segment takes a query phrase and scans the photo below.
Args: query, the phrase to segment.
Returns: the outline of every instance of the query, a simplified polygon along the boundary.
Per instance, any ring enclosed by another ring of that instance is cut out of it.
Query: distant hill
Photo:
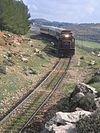
[[[69,30],[73,30],[72,31],[74,34],[77,40],[78,39],[91,41],[100,42],[100,23],[89,23],[77,24],[77,23],[75,24],[71,23],[59,22],[53,21],[49,21],[44,19],[38,18],[40,19],[32,19],[31,22],[32,23],[39,25],[45,25],[52,26],[61,27],[65,28]]]
[[[39,18],[37,19],[33,19],[32,18],[31,23],[39,24],[37,25],[43,25],[56,26],[61,27],[59,26],[69,25],[73,25],[70,23],[59,22],[53,21],[49,21],[45,19]]]

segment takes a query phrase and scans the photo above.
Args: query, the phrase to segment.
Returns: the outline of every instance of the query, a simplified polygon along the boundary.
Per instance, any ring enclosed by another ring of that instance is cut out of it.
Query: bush
[[[94,99],[94,95],[89,93],[84,96],[80,98],[75,97],[71,99],[70,104],[70,109],[71,111],[75,111],[76,107],[82,108],[82,109],[87,111],[91,111],[96,109],[96,105]]]
[[[93,115],[87,116],[86,117],[79,120],[76,124],[77,132],[80,133],[100,133],[100,109],[99,109],[92,114]]]
[[[96,105],[94,99],[94,95],[89,93],[87,94],[83,97],[81,99],[79,102],[79,105],[78,106],[83,109],[87,111],[95,110],[96,109]]]

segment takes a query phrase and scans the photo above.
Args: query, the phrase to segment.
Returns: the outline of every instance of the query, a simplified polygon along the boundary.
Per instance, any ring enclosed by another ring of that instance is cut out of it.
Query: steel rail
[[[56,70],[56,69],[60,67],[59,66],[61,63],[61,59],[60,59],[56,66],[55,66],[53,70],[43,81],[34,91],[33,89],[33,92],[26,97],[19,105],[14,108],[15,109],[11,111],[8,115],[4,117],[5,118],[1,120],[0,123],[2,126],[4,123],[5,122],[6,123],[7,118],[9,123],[10,116],[11,118],[13,117],[11,117],[13,113],[17,111],[18,108],[19,110],[24,109],[23,108],[23,106],[21,107],[21,104],[22,106],[24,102],[25,104],[25,101],[27,105],[27,101],[28,99],[29,101],[28,100],[28,105],[30,103],[31,105],[31,102],[29,102],[30,101],[29,97],[30,99],[32,95],[33,97],[36,91],[37,95],[39,94],[37,92],[41,91],[42,84],[43,86],[47,80],[48,82],[48,80]],[[58,85],[56,85],[60,83],[60,78],[61,80],[63,76],[62,75],[54,86],[56,86],[52,88],[52,92],[51,90],[48,95],[46,94],[47,95],[45,99],[41,102],[40,106],[38,106],[35,110],[37,111],[34,111],[34,115],[35,113],[34,117],[38,112],[48,100],[53,94],[56,89]],[[47,84],[49,87],[52,82],[59,73],[59,71],[56,75],[56,76],[54,76],[51,80],[49,84]],[[29,119],[27,124],[24,125],[26,126],[30,121]],[[26,108],[28,106],[25,106],[25,110]],[[22,109],[20,109],[20,106],[21,108]]]
[[[18,132],[18,133],[22,133],[27,126],[28,126],[31,121],[37,114],[46,103],[54,93],[60,84],[66,74],[67,70],[68,70],[71,59],[70,57],[70,59],[64,73],[62,75],[56,84],[53,89],[48,95],[37,109],[35,112],[34,111],[32,115],[28,120],[22,127]]]
[[[37,91],[39,90],[39,89],[44,83],[52,74],[57,68],[59,66],[61,59],[59,59],[59,60],[56,65],[55,65],[53,69],[49,74],[50,75],[46,75],[48,76],[35,88],[36,89],[32,91],[29,95],[24,98],[26,99],[22,99],[24,100],[20,103],[10,112],[2,119],[0,121],[0,125],[3,125],[6,120],[13,114],[13,112],[17,110],[27,99]]]

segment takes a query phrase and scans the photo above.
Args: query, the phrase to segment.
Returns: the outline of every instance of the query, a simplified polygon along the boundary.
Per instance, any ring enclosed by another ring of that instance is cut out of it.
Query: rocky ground
[[[55,133],[89,133],[93,132],[94,133],[99,133],[100,131],[100,127],[99,129],[100,123],[100,116],[99,112],[100,110],[98,110],[100,107],[100,96],[98,91],[100,90],[100,67],[98,67],[100,62],[100,59],[96,60],[97,65],[91,64],[93,63],[90,64],[92,56],[90,53],[87,59],[87,55],[83,55],[83,53],[79,53],[79,51],[76,51],[76,54],[73,59],[72,62],[71,66],[68,72],[68,74],[63,81],[63,85],[61,90],[65,90],[64,91],[60,92],[60,94],[63,92],[63,98],[62,98],[55,104],[56,105],[50,108],[52,109],[51,113],[53,110],[52,108],[56,106],[54,109],[54,115],[51,115],[51,118],[47,116],[46,117],[46,112],[44,116],[47,118],[45,123],[45,127],[42,133],[46,133],[50,132]],[[96,87],[98,88],[94,88],[83,83],[80,85],[81,82],[85,82],[93,86],[96,86],[92,84],[98,84]],[[79,85],[75,87],[74,84]],[[83,64],[83,60],[85,61],[84,62],[86,64]],[[72,90],[75,88],[75,89],[73,92]],[[90,124],[92,123],[97,123],[95,124]],[[85,60],[83,59],[84,58],[85,58]]]
[[[39,80],[41,80],[52,68],[58,59],[55,57],[52,58],[52,55],[48,55],[44,50],[47,45],[49,45],[49,42],[45,41],[44,43],[40,38],[40,40],[27,38],[24,36],[20,36],[7,32],[0,32],[0,93],[0,115],[2,115],[13,106],[16,102],[18,100],[35,86]]]
[[[31,123],[28,128],[24,131],[28,133],[28,132],[33,133],[46,133],[49,131],[44,128],[45,124],[45,123],[51,119],[51,118],[55,116],[56,112],[62,111],[63,112],[68,111],[68,104],[67,106],[68,102],[67,103],[68,99],[69,98],[67,98],[69,94],[70,94],[77,84],[80,84],[78,83],[85,81],[87,77],[90,78],[93,74],[93,70],[89,67],[91,66],[81,67],[77,66],[79,62],[78,62],[80,57],[79,55],[75,55],[72,59],[69,70],[62,83],[58,90],[56,91],[54,95],[48,102],[44,107],[43,109],[38,115]]]
[[[1,90],[0,99],[0,115],[4,114],[4,113],[12,107],[16,102],[18,100],[30,90],[31,90],[34,85],[47,73],[52,69],[52,67],[58,59],[55,57],[49,54],[44,50],[49,43],[47,41],[39,39],[33,39],[27,38],[23,36],[19,36],[12,34],[8,32],[0,32],[0,81],[1,79],[0,86],[0,92]],[[87,109],[86,110],[87,106],[86,104],[84,108],[79,106],[79,107],[75,105],[82,105],[79,103],[80,99],[79,98],[77,102],[75,94],[74,97],[70,98],[72,104],[68,104],[70,94],[74,94],[71,92],[75,89],[75,86],[82,82],[88,83],[89,84],[95,87],[97,87],[96,90],[99,90],[100,86],[98,85],[100,84],[99,71],[100,62],[99,57],[96,57],[92,52],[88,53],[82,49],[76,48],[76,53],[74,57],[72,59],[69,70],[62,83],[54,95],[48,102],[44,107],[43,109],[38,115],[30,124],[25,131],[25,132],[34,133],[46,133],[50,130],[53,132],[57,132],[65,133],[70,129],[67,129],[73,127],[74,133],[76,132],[76,128],[77,124],[76,124],[79,119],[80,110],[78,110],[78,113],[76,108],[82,108],[83,113],[81,114],[89,114],[95,110],[96,109],[92,108]],[[84,99],[83,97],[88,96],[86,95],[80,90],[76,95],[80,98],[80,97],[83,98],[83,103]],[[62,122],[58,121],[58,116],[60,116],[60,120],[63,121],[63,115],[67,117],[68,118],[72,117],[72,121],[65,120]],[[98,97],[99,97],[99,93],[96,93],[97,97],[92,97],[94,98],[89,100],[96,101],[95,106],[99,99],[94,99]],[[72,114],[68,113],[70,111],[77,111],[73,113]],[[77,114],[78,117],[74,119],[74,116]],[[49,123],[47,121],[50,121],[49,125],[45,123]],[[67,112],[64,115],[63,112]],[[53,117],[52,121],[50,119]],[[75,101],[76,99],[75,103],[72,102]],[[59,113],[59,111],[61,112],[63,113]],[[68,126],[66,126],[66,122]],[[46,129],[45,127],[46,124]]]
[[[86,84],[82,83],[79,84],[79,85],[75,87],[74,91],[69,95],[67,103],[67,110],[62,112],[56,112],[56,115],[45,124],[45,131],[42,132],[46,133],[48,132],[57,133],[89,133],[93,132],[94,133],[99,133],[100,131],[100,127],[99,129],[100,123],[100,115],[99,111],[100,107],[100,97],[99,92],[96,91],[95,88],[92,87]],[[87,126],[85,123],[83,122],[87,122]],[[95,117],[93,121],[93,119],[94,115]],[[92,124],[95,122],[97,124]]]

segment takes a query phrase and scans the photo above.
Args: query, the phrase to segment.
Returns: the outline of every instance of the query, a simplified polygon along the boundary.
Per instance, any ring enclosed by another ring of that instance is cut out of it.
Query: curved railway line
[[[63,58],[65,59],[60,59],[58,63],[56,65],[52,71],[41,83],[37,88],[33,89],[33,91],[20,102],[15,108],[1,119],[0,124],[0,133],[21,133],[30,122],[36,115],[49,99],[53,94],[56,90],[60,84],[64,76],[65,76],[69,66],[71,59],[70,57],[69,59]]]

